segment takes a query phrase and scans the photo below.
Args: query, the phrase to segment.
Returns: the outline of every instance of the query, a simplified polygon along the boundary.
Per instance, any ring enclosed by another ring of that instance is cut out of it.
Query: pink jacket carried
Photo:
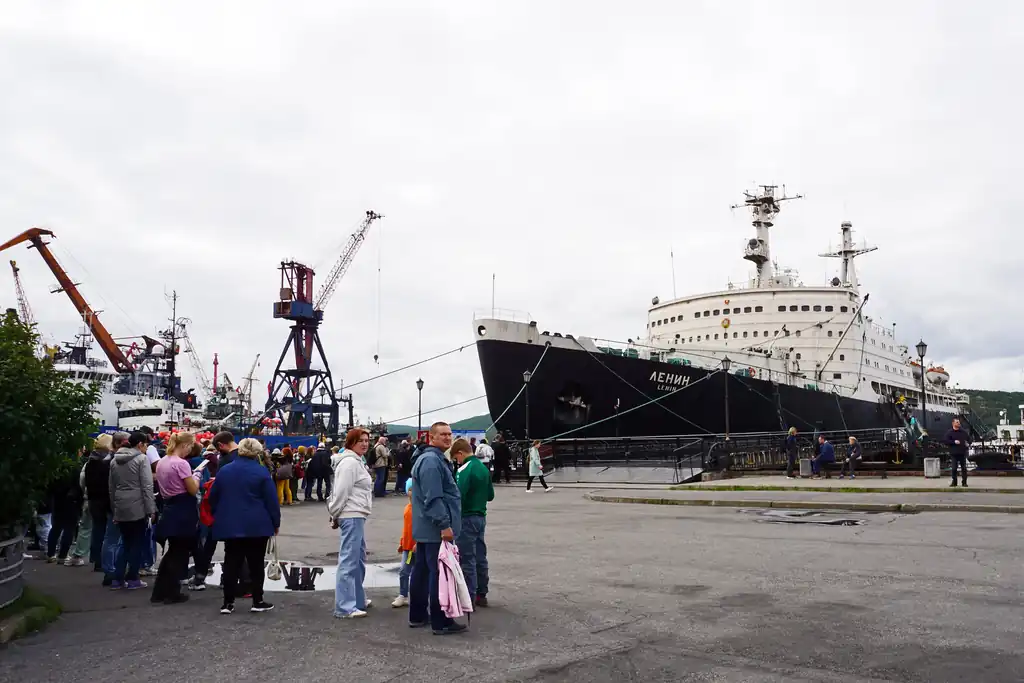
[[[453,544],[443,540],[438,556],[439,586],[439,603],[445,615],[450,618],[460,617],[467,613],[473,612],[473,603],[461,568],[458,548]]]

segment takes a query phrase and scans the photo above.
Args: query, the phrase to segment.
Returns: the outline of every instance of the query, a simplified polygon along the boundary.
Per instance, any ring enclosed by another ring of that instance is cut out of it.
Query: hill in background
[[[455,430],[483,431],[491,425],[492,421],[488,414],[484,414],[452,422],[450,426]],[[388,432],[391,434],[399,434],[406,433],[411,435],[415,435],[417,429],[416,425],[388,424]],[[426,429],[430,423],[425,423],[424,428]]]

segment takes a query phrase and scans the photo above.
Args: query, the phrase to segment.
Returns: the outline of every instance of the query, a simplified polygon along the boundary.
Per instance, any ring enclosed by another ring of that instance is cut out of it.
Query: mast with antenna
[[[745,199],[743,203],[734,205],[729,208],[750,208],[753,218],[752,223],[755,229],[755,237],[747,241],[743,258],[754,263],[757,270],[754,287],[763,288],[771,286],[773,279],[773,273],[770,247],[769,230],[773,225],[774,219],[781,209],[781,202],[802,198],[802,195],[786,196],[785,186],[782,187],[781,196],[776,197],[777,185],[760,185],[757,191],[744,191]]]

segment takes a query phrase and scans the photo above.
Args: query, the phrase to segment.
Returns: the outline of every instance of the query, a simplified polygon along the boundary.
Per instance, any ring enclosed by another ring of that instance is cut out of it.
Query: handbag
[[[272,558],[268,565],[266,571],[266,576],[269,580],[276,581],[282,579],[282,569],[278,552],[277,536],[272,536],[269,542],[268,553]]]

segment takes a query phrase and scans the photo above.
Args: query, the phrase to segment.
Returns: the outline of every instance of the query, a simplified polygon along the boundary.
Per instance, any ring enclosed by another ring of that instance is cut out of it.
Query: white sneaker
[[[360,610],[356,610],[348,614],[342,615],[335,615],[339,618],[344,619],[350,619],[363,618],[367,616],[367,612]]]
[[[550,485],[544,489],[546,493],[547,492],[549,492],[555,488],[551,485]]]
[[[405,607],[409,605],[409,601],[407,597],[399,595],[395,600],[391,603],[393,608],[398,608]]]
[[[365,604],[364,609],[369,609],[372,605],[372,600],[370,599],[365,599]]]
[[[526,489],[525,492],[527,493],[531,493],[533,492],[532,489]]]

